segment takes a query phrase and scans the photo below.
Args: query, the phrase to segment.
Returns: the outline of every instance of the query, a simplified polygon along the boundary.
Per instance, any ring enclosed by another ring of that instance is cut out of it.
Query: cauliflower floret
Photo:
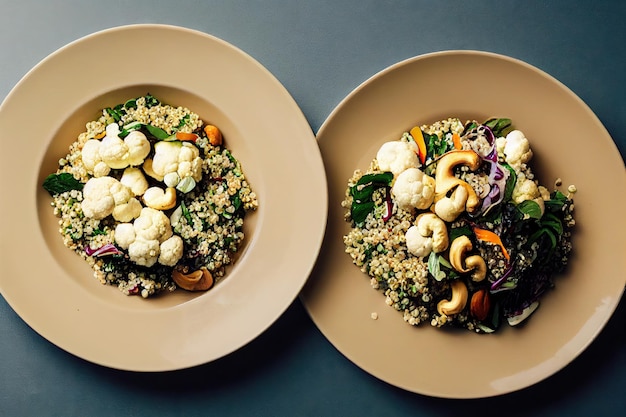
[[[544,191],[539,189],[545,187],[538,187],[534,181],[521,176],[518,179],[515,185],[512,195],[512,199],[517,205],[524,201],[529,200],[535,201],[539,206],[541,210],[541,214],[543,215],[545,209],[544,198],[546,195],[547,189]],[[547,196],[549,200],[549,192]]]
[[[419,168],[408,168],[400,173],[393,184],[392,190],[392,194],[399,207],[405,210],[410,210],[414,208],[421,209],[427,209],[432,203],[434,198],[435,180],[431,177],[425,174]]]
[[[141,211],[140,216],[133,222],[136,236],[148,240],[156,240],[160,243],[172,236],[173,233],[171,227],[169,219],[162,211],[154,209],[145,206]]]
[[[102,139],[99,151],[100,156],[105,163],[110,167],[114,169],[121,169],[128,166],[129,148],[119,136],[120,131],[118,124],[113,123],[106,126],[106,136]]]
[[[88,180],[83,189],[83,200],[81,203],[82,210],[85,216],[99,220],[104,218],[111,214],[117,205],[126,204],[133,197],[131,189],[121,183],[115,178],[108,176],[102,177],[95,177]]]
[[[383,144],[378,151],[376,157],[379,167],[383,171],[391,171],[396,176],[408,168],[419,168],[421,165],[414,147],[410,143],[403,141],[391,141]]]
[[[131,166],[136,166],[141,165],[150,152],[151,149],[149,141],[143,133],[139,131],[132,131],[125,137],[124,142],[127,146],[129,150],[128,157],[128,164]]]
[[[150,267],[156,263],[158,259],[160,251],[160,246],[158,240],[147,240],[137,236],[134,242],[129,245],[128,252],[131,261],[139,265]]]
[[[106,134],[100,143],[99,150],[99,156],[110,168],[117,169],[122,169],[131,166],[141,165],[150,151],[150,143],[142,132],[138,131],[134,131],[129,133],[123,141],[119,136],[120,131],[119,127],[116,123],[112,123],[106,126]]]
[[[179,182],[188,177],[192,178],[197,182],[201,180],[202,174],[202,160],[198,148],[193,144],[186,142],[159,142],[154,146],[155,154],[151,162],[151,169],[157,178],[167,179],[167,187],[175,187]]]
[[[148,184],[147,180],[142,172],[139,168],[131,167],[127,167],[124,171],[122,176],[120,180],[121,183],[127,186],[131,189],[135,196],[139,196],[143,195],[148,188]]]
[[[112,212],[113,218],[118,221],[123,222],[128,222],[136,218],[140,215],[142,209],[142,205],[136,198],[132,197],[128,201],[127,203],[120,204],[115,206]]]
[[[87,172],[97,177],[107,176],[110,172],[110,168],[102,159],[100,155],[100,150],[101,142],[95,139],[91,139],[86,141],[81,151],[81,158]]]
[[[158,260],[159,264],[170,266],[174,266],[181,258],[183,254],[183,241],[181,237],[177,235],[174,235],[162,242],[160,246],[160,254]]]
[[[166,215],[161,211],[145,207],[141,211],[140,215],[135,219],[133,223],[122,223],[117,226],[114,234],[116,243],[123,249],[127,249],[131,261],[139,265],[150,267],[156,263],[161,257],[163,261],[162,264],[171,266],[175,265],[182,256],[183,244],[182,239],[177,235],[173,235],[170,222]],[[162,248],[166,253],[161,254]]]
[[[133,224],[129,223],[121,223],[116,226],[114,233],[114,238],[119,247],[125,250],[135,241],[136,236]]]
[[[505,156],[506,162],[517,170],[521,164],[524,164],[531,160],[533,154],[528,140],[522,132],[518,130],[512,130],[506,137],[502,151]]]

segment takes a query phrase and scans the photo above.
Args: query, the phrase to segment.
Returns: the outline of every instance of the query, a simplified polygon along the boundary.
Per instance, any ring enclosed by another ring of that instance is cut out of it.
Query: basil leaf
[[[568,198],[563,193],[559,191],[555,191],[552,196],[550,200],[545,201],[545,205],[546,211],[555,212],[559,212],[565,204]]]
[[[371,199],[372,196],[375,189],[373,185],[370,184],[361,188],[360,186],[354,186],[350,188],[350,193],[356,202],[363,202]]]
[[[375,205],[372,199],[372,196],[375,190],[384,187],[388,187],[393,179],[393,173],[389,172],[383,172],[381,173],[367,174],[362,176],[355,185],[350,188],[350,193],[353,198],[353,202],[351,206],[351,216],[353,221],[358,225],[362,224],[365,220],[368,214],[373,210]]]
[[[532,200],[526,200],[517,205],[518,210],[526,216],[536,219],[540,219],[542,215],[541,209],[538,203]]]
[[[383,173],[365,174],[357,181],[357,185],[362,185],[366,184],[371,183],[382,185],[389,185],[393,179],[393,172],[381,172]]]
[[[440,274],[440,266],[439,262],[438,257],[434,252],[431,252],[428,258],[427,265],[428,270],[431,275],[436,279]]]
[[[84,184],[74,178],[72,174],[64,172],[66,173],[52,174],[48,175],[43,182],[42,187],[52,196],[62,193],[67,191],[76,190],[82,191]]]
[[[470,226],[466,225],[464,226],[453,228],[451,228],[449,234],[449,240],[450,242],[454,241],[457,237],[465,235],[466,236],[472,236],[473,232]]]
[[[145,125],[146,128],[151,135],[158,139],[163,140],[164,140],[172,136],[162,129],[148,124],[149,125]]]
[[[360,202],[362,203],[353,202],[351,209],[351,216],[353,221],[357,224],[362,224],[366,219],[368,214],[373,210],[374,206],[374,201],[368,201],[366,202]]]

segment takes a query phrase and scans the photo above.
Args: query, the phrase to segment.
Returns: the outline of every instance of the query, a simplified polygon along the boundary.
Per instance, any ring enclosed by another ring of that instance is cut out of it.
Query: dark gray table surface
[[[398,61],[427,52],[450,49],[475,49],[500,53],[521,59],[553,75],[580,96],[604,123],[624,158],[626,154],[626,135],[622,129],[626,121],[626,1],[524,1],[328,0],[295,2],[286,0],[158,1],[0,0],[0,100],[4,99],[21,77],[44,57],[73,40],[102,29],[133,23],[167,23],[204,31],[230,42],[254,57],[281,81],[299,104],[315,133],[342,98],[373,74]],[[186,370],[166,373],[146,374],[110,370],[84,361],[66,353],[38,335],[0,298],[0,416],[165,416],[172,415],[261,416],[431,416],[454,415],[611,416],[626,411],[626,359],[625,328],[626,306],[623,300],[612,319],[589,348],[563,370],[532,387],[500,397],[476,400],[444,400],[410,393],[381,382],[347,360],[318,331],[297,299],[273,326],[246,347],[216,362]],[[0,202],[9,203],[5,195]]]

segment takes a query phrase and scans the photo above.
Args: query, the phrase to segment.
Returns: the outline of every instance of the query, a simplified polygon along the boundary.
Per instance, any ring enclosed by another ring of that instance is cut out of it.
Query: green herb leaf
[[[112,121],[118,122],[121,120],[123,113],[121,113],[121,106],[117,106],[114,108],[106,108],[105,110],[109,116],[114,120]]]
[[[515,169],[507,163],[502,163],[503,166],[508,170],[510,174],[506,182],[505,189],[505,195],[503,201],[510,201],[514,190],[517,179],[517,175]]]
[[[186,219],[188,225],[193,225],[193,220],[189,211],[184,202],[185,201],[181,201],[181,209],[183,217]]]
[[[48,191],[51,196],[62,193],[67,191],[76,190],[82,191],[84,184],[74,178],[72,174],[68,173],[60,173],[58,174],[51,174],[47,176],[42,185],[45,190]]]
[[[444,139],[440,139],[437,135],[431,135],[423,132],[424,140],[426,144],[427,152],[427,158],[436,159],[440,156],[444,154],[449,150],[449,146],[448,142]]]
[[[351,219],[358,225],[362,224],[368,215],[375,207],[372,197],[375,190],[390,185],[393,178],[393,173],[389,172],[384,172],[380,173],[376,173],[363,175],[357,182],[355,185],[350,188],[350,193],[353,198],[353,202],[351,206]]]
[[[353,202],[351,209],[351,216],[353,221],[357,224],[362,224],[365,220],[368,214],[373,210],[374,206],[374,201],[368,201],[359,203]]]
[[[545,205],[546,211],[555,212],[559,212],[568,200],[567,196],[558,190],[552,193],[550,200],[545,201]]]
[[[512,123],[511,119],[505,118],[493,118],[484,122],[484,126],[485,125],[489,127],[496,137],[500,137],[504,136],[509,133],[512,129]]]
[[[148,95],[144,96],[147,109],[152,107],[157,106],[160,104],[160,101],[151,95],[150,94],[146,94]]]
[[[136,99],[129,99],[131,100],[126,101],[123,106],[126,109],[133,109],[137,108]]]
[[[393,178],[393,172],[383,172],[381,173],[365,174],[357,181],[357,185],[362,185],[371,183],[379,185],[390,185]]]
[[[166,132],[166,131],[162,129],[148,124],[149,125],[145,125],[146,128],[151,135],[160,140],[164,140],[169,138],[171,135]]]
[[[526,216],[536,219],[540,219],[542,215],[541,209],[538,203],[532,200],[525,200],[517,206],[518,210]]]
[[[174,128],[177,130],[181,129],[183,127],[187,124],[190,119],[190,115],[188,114],[186,114],[182,119],[181,117],[179,124]]]
[[[451,228],[449,234],[449,240],[450,242],[454,241],[457,237],[465,235],[466,236],[473,236],[473,232],[470,226],[466,225],[464,226],[453,228]]]

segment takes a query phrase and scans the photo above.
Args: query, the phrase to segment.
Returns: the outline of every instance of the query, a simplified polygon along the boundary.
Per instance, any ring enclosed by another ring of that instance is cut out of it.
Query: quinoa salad
[[[187,291],[207,291],[225,276],[227,267],[233,263],[244,239],[243,227],[245,215],[258,208],[258,200],[244,174],[240,163],[226,146],[219,127],[203,122],[198,115],[186,108],[161,103],[157,98],[148,94],[102,110],[100,117],[86,124],[86,129],[70,146],[68,154],[60,160],[58,170],[46,177],[42,186],[52,197],[51,206],[59,221],[59,231],[65,245],[85,260],[94,269],[94,275],[101,283],[117,286],[122,293],[146,298],[180,288]]]
[[[415,126],[396,140],[384,143],[365,171],[357,169],[349,180],[342,206],[351,228],[344,238],[345,250],[352,260],[368,277],[372,287],[383,294],[387,305],[402,313],[405,322],[416,326],[425,322],[437,328],[460,328],[479,333],[494,333],[504,325],[518,326],[537,310],[541,298],[555,286],[555,278],[566,269],[572,249],[571,237],[575,223],[573,215],[575,186],[571,185],[561,192],[562,180],[556,179],[551,190],[539,183],[530,166],[533,153],[529,141],[523,132],[514,128],[510,119],[494,118],[481,122],[449,118],[430,125]]]

